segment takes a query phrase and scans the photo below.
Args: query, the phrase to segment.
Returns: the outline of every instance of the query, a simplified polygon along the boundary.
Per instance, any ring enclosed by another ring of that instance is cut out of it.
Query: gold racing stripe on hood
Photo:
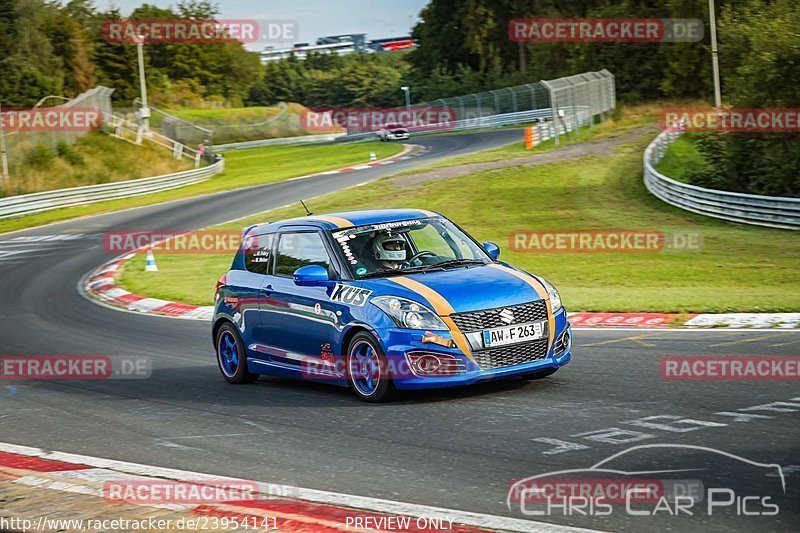
[[[549,296],[544,286],[535,278],[529,275],[508,267],[495,263],[487,265],[515,276],[529,284],[546,303],[548,318],[548,354],[553,345],[553,341],[555,330],[555,321]]]
[[[396,276],[388,279],[399,284],[423,297],[432,306],[434,311],[441,319],[449,329],[455,343],[465,356],[477,364],[471,353],[469,342],[449,315],[453,314],[455,311],[451,304],[442,296],[437,292],[426,285],[417,281],[404,276]]]

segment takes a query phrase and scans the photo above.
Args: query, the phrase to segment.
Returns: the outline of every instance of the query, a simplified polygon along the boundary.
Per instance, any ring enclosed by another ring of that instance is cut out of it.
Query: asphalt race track
[[[605,517],[555,514],[531,519],[602,530],[800,531],[800,389],[796,381],[709,382],[663,380],[659,371],[662,356],[717,355],[798,355],[800,331],[576,331],[573,363],[545,380],[500,382],[458,390],[408,394],[391,404],[365,405],[346,389],[263,377],[250,386],[230,386],[218,375],[208,324],[113,311],[86,300],[75,288],[86,273],[109,259],[101,243],[104,231],[197,229],[426,164],[440,157],[464,154],[509,143],[520,136],[518,129],[495,132],[422,138],[413,142],[432,148],[427,154],[395,164],[351,173],[298,180],[166,203],[0,236],[0,336],[3,355],[108,355],[153,358],[154,370],[151,379],[47,383],[0,381],[0,441],[133,462],[525,519],[518,507],[509,510],[505,503],[509,485],[516,480],[552,471],[586,468],[631,446],[657,444],[692,445],[716,449],[757,462],[781,464],[786,478],[786,495],[781,495],[779,515],[742,517],[735,506],[690,516],[632,516],[620,511]],[[687,469],[686,479],[715,477],[738,493],[778,477],[748,467],[742,461],[697,449],[665,448],[657,457],[671,468]],[[618,468],[635,470],[651,459],[633,453],[615,461]],[[17,239],[53,235],[79,236],[60,239]]]

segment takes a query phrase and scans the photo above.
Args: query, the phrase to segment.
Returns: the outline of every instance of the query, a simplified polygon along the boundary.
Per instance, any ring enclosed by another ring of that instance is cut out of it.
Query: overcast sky
[[[216,0],[221,12],[220,19],[288,19],[297,21],[299,28],[299,42],[312,42],[321,36],[351,33],[366,33],[369,38],[391,37],[408,35],[411,28],[417,21],[419,12],[430,0]],[[104,9],[113,5],[121,8],[125,16],[142,3],[165,7],[175,5],[177,1],[161,0],[95,0],[98,8]],[[249,45],[248,48],[260,48],[264,45]]]

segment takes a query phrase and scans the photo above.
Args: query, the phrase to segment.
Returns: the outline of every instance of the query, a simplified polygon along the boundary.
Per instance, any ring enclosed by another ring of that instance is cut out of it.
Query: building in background
[[[297,58],[303,60],[311,53],[334,53],[340,55],[348,55],[356,53],[370,53],[408,49],[415,46],[410,37],[387,38],[372,40],[366,40],[366,34],[360,33],[358,34],[347,34],[321,37],[317,39],[316,44],[304,43],[296,43],[292,48],[278,49],[269,46],[260,52],[261,62],[266,63],[278,61],[288,58],[293,54]]]

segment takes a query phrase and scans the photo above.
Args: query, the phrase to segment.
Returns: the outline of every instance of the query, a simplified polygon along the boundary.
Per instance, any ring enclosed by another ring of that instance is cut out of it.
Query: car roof
[[[285,226],[304,226],[315,227],[329,230],[344,229],[350,227],[417,219],[439,216],[436,212],[418,209],[386,209],[382,210],[365,210],[338,212],[323,214],[316,214],[262,224],[249,228],[246,232],[257,226],[260,232],[273,231]]]

